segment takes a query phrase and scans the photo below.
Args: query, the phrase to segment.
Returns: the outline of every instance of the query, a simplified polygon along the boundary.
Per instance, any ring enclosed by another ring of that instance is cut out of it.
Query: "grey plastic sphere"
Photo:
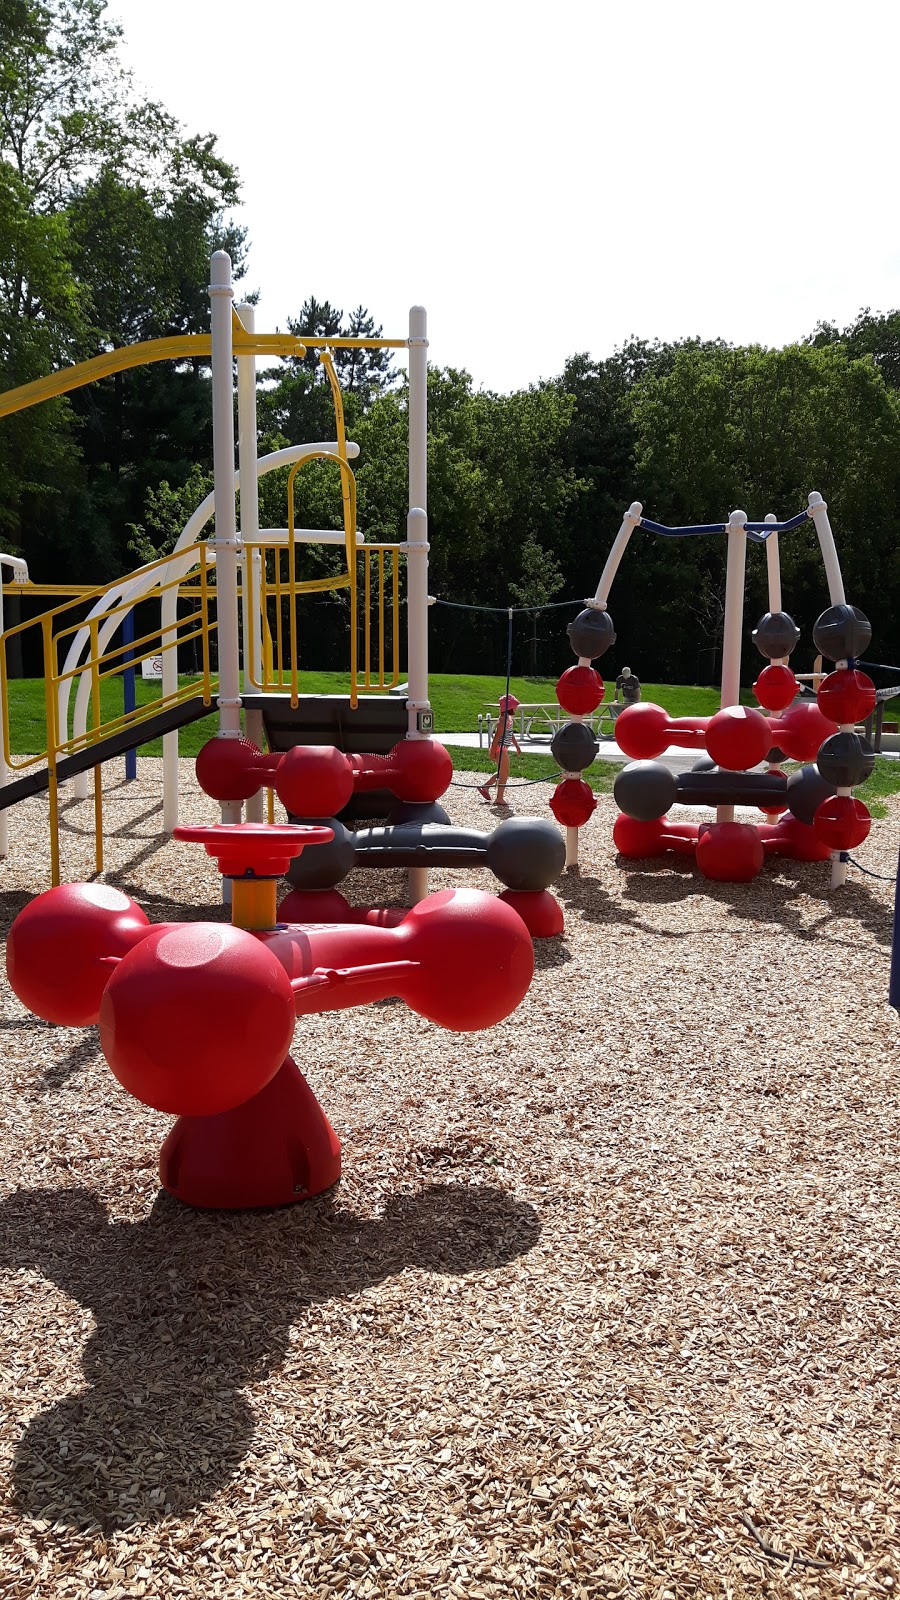
[[[349,875],[356,863],[354,834],[335,818],[316,819],[333,829],[334,837],[331,842],[309,847],[291,862],[286,876],[295,888],[312,891],[333,888]],[[290,816],[291,823],[298,820]],[[303,819],[304,823],[313,819]]]
[[[603,655],[615,641],[616,634],[610,614],[590,607],[581,611],[578,616],[566,627],[572,649],[575,655],[593,660]]]
[[[762,655],[770,660],[779,660],[787,657],[794,648],[800,637],[800,630],[786,611],[766,612],[760,619],[752,634],[753,642]]]
[[[853,788],[863,783],[871,776],[875,763],[875,753],[868,741],[851,731],[841,731],[827,738],[819,749],[816,762],[817,770],[824,781],[837,787]]]
[[[489,838],[486,851],[486,863],[497,878],[509,889],[519,891],[538,891],[546,888],[564,871],[566,851],[563,838],[553,822],[538,818],[510,818],[500,824]]]
[[[392,808],[386,819],[387,825],[420,824],[433,823],[450,826],[450,817],[444,808],[437,802],[418,802],[398,801]]]
[[[563,771],[578,773],[590,766],[598,753],[598,742],[590,727],[583,723],[570,722],[557,731],[552,740],[550,747],[551,755]]]
[[[613,794],[620,811],[637,820],[648,821],[663,817],[677,797],[677,780],[675,774],[658,762],[649,760],[631,762],[619,772],[614,783]]]
[[[815,812],[824,800],[835,793],[835,786],[829,783],[821,776],[814,765],[805,765],[788,777],[786,788],[786,800],[791,813],[801,822],[811,826]]]
[[[857,658],[869,645],[872,635],[871,625],[863,612],[857,607],[846,604],[831,606],[818,617],[813,629],[813,636],[816,647],[827,659],[834,661]]]

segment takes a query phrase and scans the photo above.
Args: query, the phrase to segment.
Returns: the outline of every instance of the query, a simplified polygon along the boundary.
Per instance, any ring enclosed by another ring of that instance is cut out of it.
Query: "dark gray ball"
[[[805,765],[788,777],[786,788],[786,800],[791,813],[801,822],[811,826],[815,812],[824,800],[835,793],[835,787],[823,779],[814,765]]]
[[[774,745],[769,748],[766,757],[766,762],[770,765],[781,765],[784,761],[788,759],[784,751],[778,745]]]
[[[572,650],[576,656],[595,659],[603,655],[615,641],[616,635],[612,620],[608,612],[589,607],[580,612],[576,618],[566,627]]]
[[[834,661],[857,658],[865,651],[871,641],[872,629],[867,617],[858,607],[846,604],[839,604],[829,608],[820,615],[813,628],[813,636],[816,647],[827,659]]]
[[[387,825],[393,825],[435,823],[443,825],[450,825],[450,817],[439,802],[418,802],[398,801],[392,808],[386,819]]]
[[[825,740],[819,750],[815,766],[823,780],[837,788],[853,788],[863,783],[871,776],[875,763],[875,753],[868,741],[852,731],[840,731]]]
[[[331,842],[308,847],[291,862],[286,876],[295,888],[309,891],[333,888],[347,877],[356,864],[354,834],[335,818],[304,819],[304,823],[314,820],[332,828],[335,837]],[[293,817],[289,817],[290,822],[298,821]]]
[[[519,891],[538,891],[547,888],[564,871],[566,848],[562,835],[550,820],[537,818],[510,818],[500,824],[489,838],[486,851],[486,863],[498,879],[509,889]]]
[[[700,758],[692,764],[691,771],[696,772],[719,772],[719,767],[712,757],[707,755]]]
[[[640,760],[628,764],[618,774],[614,783],[613,794],[620,811],[635,819],[643,821],[655,820],[664,816],[677,797],[677,780],[675,774],[658,762],[650,760]]]
[[[556,732],[551,742],[550,749],[553,758],[562,770],[568,772],[579,773],[589,767],[595,758],[599,748],[597,739],[588,725],[576,722],[569,722]]]
[[[770,660],[777,660],[788,656],[800,638],[800,630],[786,611],[766,612],[760,619],[752,634],[753,641],[762,655]]]

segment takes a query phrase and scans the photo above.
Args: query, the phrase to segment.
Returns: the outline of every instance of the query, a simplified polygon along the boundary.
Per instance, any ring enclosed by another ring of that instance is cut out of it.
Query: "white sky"
[[[347,310],[363,302],[390,335],[405,336],[410,303],[428,307],[432,361],[467,368],[479,384],[505,391],[555,374],[576,350],[604,356],[629,335],[668,338],[697,334],[774,345],[804,336],[822,319],[848,323],[862,305],[885,311],[900,305],[900,208],[897,204],[898,118],[892,78],[900,50],[900,9],[895,0],[594,0],[337,0],[261,0],[240,9],[224,0],[110,0],[125,29],[125,56],[141,86],[195,131],[217,133],[220,151],[240,169],[251,250],[247,285],[260,289],[259,329],[281,327],[311,292]]]

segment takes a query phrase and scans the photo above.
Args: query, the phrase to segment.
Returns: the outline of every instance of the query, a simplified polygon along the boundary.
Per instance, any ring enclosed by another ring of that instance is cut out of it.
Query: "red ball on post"
[[[205,1117],[226,1111],[258,1093],[277,1071],[287,1055],[295,1026],[295,1007],[290,981],[282,966],[262,942],[246,931],[223,924],[195,923],[155,929],[115,970],[103,994],[99,1015],[101,1046],[112,1071],[124,1088],[145,1104],[167,1113]]]
[[[290,815],[302,818],[334,817],[346,806],[353,794],[354,784],[353,769],[346,755],[334,747],[296,745],[281,756],[274,782],[275,791]]]
[[[242,802],[254,796],[274,770],[279,758],[265,755],[253,741],[245,737],[231,738],[216,736],[203,745],[196,758],[195,769],[199,785],[207,795],[220,802]]]
[[[868,675],[860,670],[847,668],[834,671],[824,678],[817,691],[817,703],[822,713],[839,725],[847,725],[865,721],[875,707],[876,701],[876,689],[874,683]]]
[[[589,821],[596,807],[596,799],[590,786],[585,780],[573,777],[562,780],[555,789],[549,801],[550,808],[557,821],[562,825],[568,827],[581,827]]]
[[[706,748],[711,758],[720,766],[733,771],[746,771],[764,760],[773,742],[769,723],[758,710],[741,706],[728,706],[711,717],[706,730]]]
[[[586,665],[575,665],[563,672],[556,685],[556,698],[563,709],[572,716],[590,715],[602,702],[604,693],[604,684],[601,676],[594,668]]]
[[[753,691],[760,705],[771,712],[782,712],[790,706],[798,692],[799,686],[798,681],[790,667],[784,664],[771,663],[761,671],[753,686]]]
[[[861,844],[868,836],[871,826],[871,814],[864,803],[848,795],[833,795],[824,800],[814,814],[812,828],[818,840],[830,850],[847,851]]]
[[[726,882],[749,882],[757,875],[764,862],[764,847],[757,830],[749,824],[726,822],[700,826],[696,850],[697,867],[707,879]]]

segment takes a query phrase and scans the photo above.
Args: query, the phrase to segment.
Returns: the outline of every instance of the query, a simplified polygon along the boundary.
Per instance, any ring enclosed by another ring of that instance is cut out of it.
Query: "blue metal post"
[[[136,710],[136,693],[135,670],[133,665],[127,665],[123,675],[124,709],[126,716]],[[134,641],[134,615],[132,610],[124,615],[122,627],[123,644],[131,646]],[[125,756],[125,781],[134,781],[137,776],[137,754],[135,749],[129,749]],[[123,655],[123,662],[132,663],[134,659],[133,650],[127,649]]]

